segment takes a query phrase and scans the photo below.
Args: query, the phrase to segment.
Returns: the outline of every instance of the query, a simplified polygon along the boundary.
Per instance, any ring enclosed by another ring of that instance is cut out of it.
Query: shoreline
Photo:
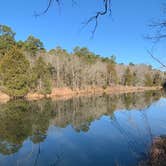
[[[158,86],[152,87],[142,87],[124,86],[112,86],[104,89],[105,88],[97,87],[90,87],[82,90],[78,89],[73,90],[69,88],[55,88],[53,89],[51,94],[44,95],[37,93],[28,93],[28,96],[27,94],[26,99],[31,101],[34,100],[39,100],[44,98],[59,99],[69,99],[73,97],[86,96],[91,95],[104,94],[102,93],[109,94],[119,94],[128,93],[141,92],[155,90],[160,90],[163,88]]]
[[[97,87],[89,87],[85,89],[77,89],[73,90],[69,88],[53,88],[51,94],[47,94],[45,95],[35,92],[37,93],[33,93],[31,92],[26,95],[25,98],[26,99],[30,101],[39,100],[46,98],[50,98],[54,100],[63,99],[69,99],[73,97],[86,96],[91,95],[104,94],[102,93],[109,94],[118,94],[129,93],[140,92],[157,90],[161,90],[163,88],[159,86],[148,87],[144,87],[138,86],[139,87],[129,86],[112,86],[110,87],[105,88]],[[2,92],[0,92],[0,103],[5,103],[12,99],[11,98],[11,97],[6,94]]]

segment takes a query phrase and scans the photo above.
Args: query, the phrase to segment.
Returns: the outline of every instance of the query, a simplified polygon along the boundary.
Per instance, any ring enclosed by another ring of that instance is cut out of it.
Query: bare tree
[[[149,26],[153,31],[152,35],[148,35],[147,38],[148,39],[152,40],[154,44],[151,50],[147,50],[147,53],[157,62],[165,69],[166,69],[166,64],[161,61],[163,60],[160,60],[156,55],[155,56],[153,52],[154,48],[155,45],[162,40],[166,39],[166,18],[162,19],[161,19],[157,21],[153,21]],[[163,8],[163,12],[165,16],[166,14],[166,6],[164,3]]]
[[[103,4],[102,8],[99,10],[95,12],[97,13],[89,17],[85,23],[84,21],[84,25],[86,26],[92,23],[94,26],[92,30],[92,37],[93,37],[96,31],[98,26],[99,18],[103,16],[110,15],[112,11],[112,9],[111,0],[100,0],[100,2],[99,1],[96,3],[100,3],[101,1]],[[147,38],[155,42],[156,43],[160,41],[161,40],[166,38],[166,19],[161,20],[157,21],[151,23],[149,26],[150,27],[156,31],[151,35],[147,36]],[[36,13],[35,16],[39,16],[47,13],[52,5],[55,3],[56,4],[59,6],[61,5],[64,0],[48,0],[48,3],[45,9],[40,13]],[[164,68],[166,68],[166,65],[153,54],[152,51],[147,50],[148,54]],[[77,1],[79,0],[71,0],[72,5],[73,4],[77,4]],[[166,12],[166,5],[163,5],[164,11],[165,14]],[[87,4],[88,6],[88,2],[86,2]]]

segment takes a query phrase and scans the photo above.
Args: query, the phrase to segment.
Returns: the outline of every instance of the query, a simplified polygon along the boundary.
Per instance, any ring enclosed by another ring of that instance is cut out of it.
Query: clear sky
[[[147,53],[146,49],[150,49],[152,46],[152,42],[145,40],[144,36],[148,34],[149,30],[148,25],[152,20],[160,18],[162,15],[162,4],[165,0],[112,0],[112,17],[102,17],[99,22],[99,26],[93,39],[90,39],[92,27],[90,25],[82,30],[82,23],[95,13],[97,9],[101,7],[100,0],[77,0],[77,5],[72,6],[71,0],[62,0],[63,3],[60,9],[55,4],[46,15],[35,18],[34,13],[35,11],[39,12],[47,6],[47,0],[11,0],[13,1],[1,0],[0,17],[0,24],[4,24],[10,26],[17,33],[16,38],[18,40],[24,40],[31,34],[41,39],[47,49],[55,48],[57,46],[61,46],[71,52],[75,46],[86,46],[92,51],[103,56],[111,56],[112,54],[116,55],[118,62],[129,63],[129,62],[138,63],[147,63],[152,65],[155,67],[160,67]],[[156,55],[166,63],[164,43],[160,43],[155,50]]]

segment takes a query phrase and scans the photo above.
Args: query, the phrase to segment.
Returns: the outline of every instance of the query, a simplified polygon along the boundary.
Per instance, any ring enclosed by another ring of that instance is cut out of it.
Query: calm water
[[[104,96],[83,97],[62,101],[56,101],[46,100],[34,102],[20,101],[12,101],[6,104],[0,104],[0,165],[3,166],[137,166],[139,162],[147,158],[152,139],[157,136],[166,135],[166,100],[161,92],[147,92],[145,93],[140,93],[124,95],[109,96],[103,95]]]

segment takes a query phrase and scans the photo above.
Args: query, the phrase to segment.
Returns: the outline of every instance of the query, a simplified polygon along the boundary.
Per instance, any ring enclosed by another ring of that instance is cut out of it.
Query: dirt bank
[[[6,94],[2,92],[0,92],[0,103],[5,103],[10,100],[10,97]]]
[[[61,99],[68,99],[72,97],[79,96],[83,96],[96,94],[100,94],[104,93],[109,94],[129,93],[138,92],[142,92],[150,90],[159,90],[163,87],[141,87],[123,86],[114,86],[106,88],[96,87],[88,87],[85,89],[81,89],[83,90],[77,89],[73,90],[69,88],[55,88],[53,89],[51,94],[45,95],[44,95],[37,93],[30,93],[25,97],[29,100],[38,100],[44,98]]]
[[[53,89],[51,94],[44,95],[39,93],[28,93],[26,97],[24,97],[28,100],[39,100],[44,98],[61,99],[68,99],[77,96],[82,96],[98,94],[103,94],[101,93],[110,94],[128,93],[138,92],[142,92],[150,90],[159,90],[163,87],[141,87],[123,86],[112,86],[107,88],[95,87],[88,87],[84,89],[77,89],[73,90],[69,88],[55,88]],[[10,100],[10,97],[6,94],[2,92],[0,92],[0,103],[4,103]]]

